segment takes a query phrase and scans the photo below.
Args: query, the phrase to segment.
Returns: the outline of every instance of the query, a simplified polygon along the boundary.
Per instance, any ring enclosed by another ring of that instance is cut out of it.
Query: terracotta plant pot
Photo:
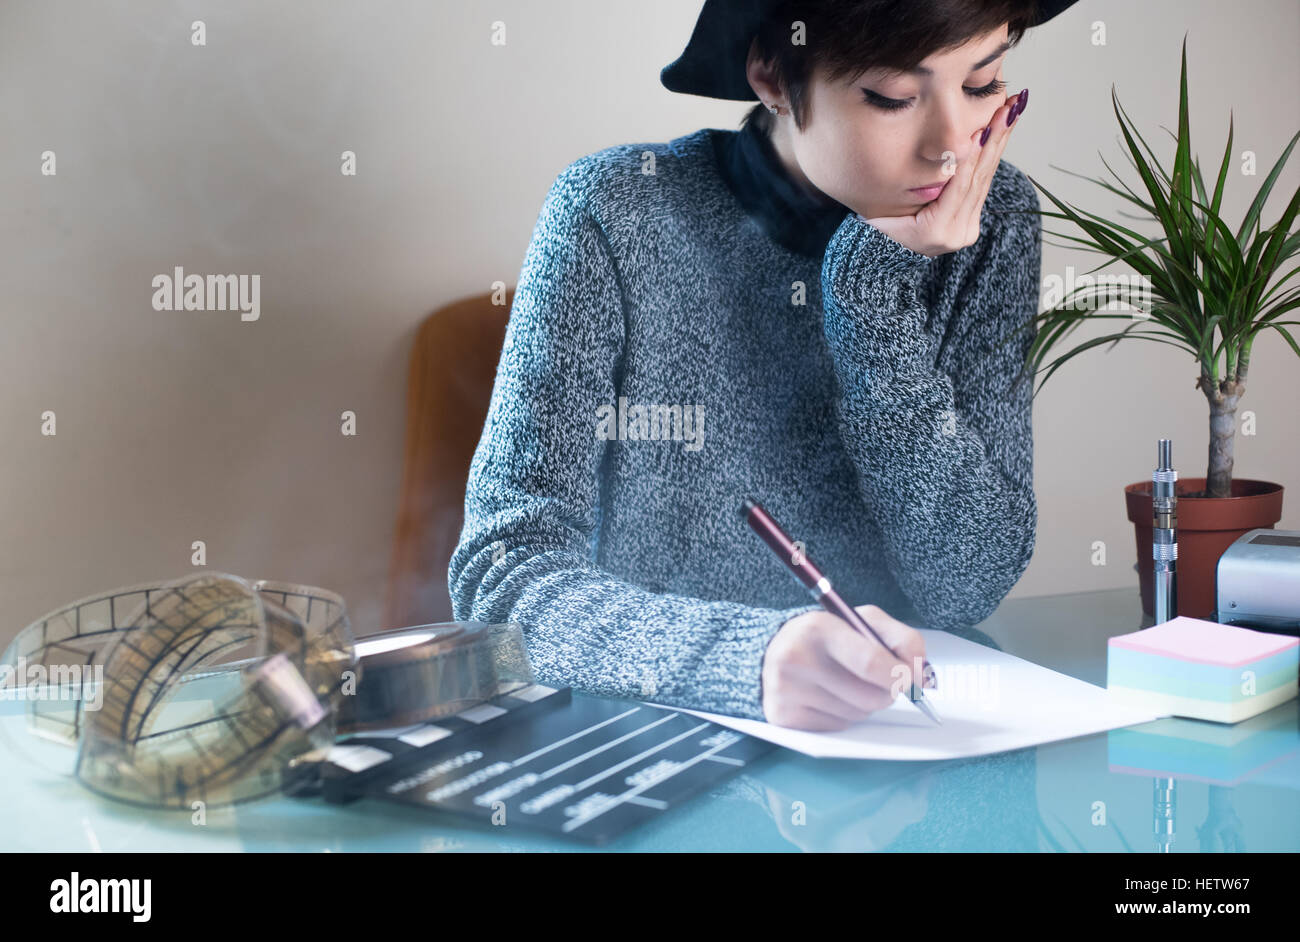
[[[1204,492],[1206,478],[1181,478],[1176,482],[1178,551],[1176,589],[1178,615],[1210,620],[1216,617],[1216,574],[1219,558],[1238,537],[1255,528],[1273,528],[1282,516],[1283,486],[1275,483],[1248,479],[1233,479],[1230,498],[1215,498],[1184,496]],[[1154,616],[1152,541],[1152,482],[1148,480],[1125,486],[1128,519],[1134,524],[1143,611],[1149,618]]]

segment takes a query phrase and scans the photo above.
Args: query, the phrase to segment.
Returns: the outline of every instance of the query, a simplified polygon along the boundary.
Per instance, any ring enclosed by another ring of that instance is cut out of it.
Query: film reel
[[[401,628],[354,640],[342,597],[322,588],[206,572],[167,582],[134,585],[84,598],[43,616],[23,630],[0,658],[0,672],[23,685],[28,730],[41,738],[77,748],[71,773],[88,788],[107,797],[146,807],[188,809],[198,800],[213,808],[283,792],[309,792],[336,735],[425,723],[535,683],[519,625],[455,622]]]
[[[354,643],[342,598],[317,587],[262,581],[251,583],[230,574],[202,573],[169,582],[135,585],[78,600],[35,621],[7,648],[3,662],[16,677],[26,678],[27,720],[30,732],[78,748],[73,774],[89,789],[117,800],[151,807],[190,808],[196,800],[215,806],[256,798],[280,790],[293,757],[332,742],[346,673],[356,667]]]
[[[510,623],[452,622],[397,629],[367,636],[356,643],[363,679],[355,697],[344,698],[340,713],[339,733],[414,725],[454,714],[487,700],[534,684],[534,676],[519,626]]]

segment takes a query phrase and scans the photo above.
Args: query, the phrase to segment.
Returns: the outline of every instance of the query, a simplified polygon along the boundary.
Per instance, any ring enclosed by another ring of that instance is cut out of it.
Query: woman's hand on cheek
[[[972,135],[972,156],[960,162],[939,197],[923,206],[915,215],[871,218],[864,220],[914,252],[931,257],[949,253],[973,244],[979,238],[982,207],[1015,121],[1027,100],[1027,89],[1008,101],[995,112],[988,127],[988,136],[981,147],[980,140],[986,128]]]

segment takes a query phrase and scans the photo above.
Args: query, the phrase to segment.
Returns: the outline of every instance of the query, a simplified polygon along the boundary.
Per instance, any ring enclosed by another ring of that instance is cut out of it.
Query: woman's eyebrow
[[[971,66],[970,72],[974,72],[992,62],[1009,49],[1011,46],[1011,42],[1004,42],[987,56],[978,62]],[[908,69],[900,70],[898,74],[912,74],[929,76],[933,74],[931,69],[919,65]]]

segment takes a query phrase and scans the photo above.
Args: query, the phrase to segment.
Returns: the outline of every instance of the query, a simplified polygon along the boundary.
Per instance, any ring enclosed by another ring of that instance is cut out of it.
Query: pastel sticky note
[[[1300,639],[1181,616],[1143,630],[1108,639],[1108,688],[1116,699],[1171,715],[1234,723],[1265,711],[1297,696],[1297,680],[1300,675]]]

